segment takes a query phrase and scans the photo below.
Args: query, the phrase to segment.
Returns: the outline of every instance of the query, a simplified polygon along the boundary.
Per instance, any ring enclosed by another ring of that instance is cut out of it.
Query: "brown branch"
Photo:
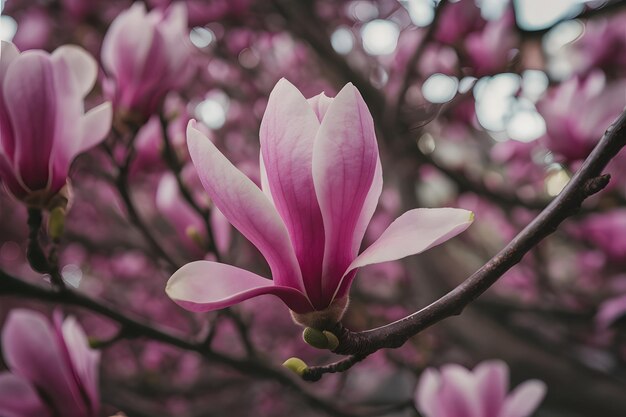
[[[410,85],[417,72],[416,69],[418,62],[427,48],[428,44],[433,40],[439,25],[439,21],[443,11],[449,3],[448,0],[443,0],[437,5],[433,19],[433,20],[426,31],[423,38],[409,59],[407,63],[404,76],[395,106],[394,117],[398,119]]]
[[[210,209],[201,207],[195,199],[189,189],[184,182],[181,175],[183,169],[183,165],[178,158],[169,138],[168,130],[168,121],[162,113],[159,116],[161,127],[164,146],[162,156],[171,171],[175,177],[177,184],[182,196],[192,209],[202,218],[208,237],[208,250],[214,254],[217,261],[221,260],[215,241],[215,238],[212,226],[210,222]]]
[[[516,264],[535,246],[547,236],[554,232],[563,221],[579,210],[581,205],[585,199],[603,189],[609,183],[610,175],[601,175],[608,162],[626,145],[626,110],[607,131],[579,170],[560,194],[503,249],[460,285],[430,305],[402,319],[381,327],[361,332],[352,332],[338,324],[333,330],[340,342],[334,352],[341,354],[366,356],[384,348],[396,348],[401,346],[411,337],[445,318],[461,314],[465,307],[491,287],[503,274]],[[309,372],[325,373],[324,369],[311,368]]]
[[[108,155],[113,165],[118,168],[118,172],[116,176],[112,178],[112,182],[124,204],[130,221],[141,233],[156,254],[166,262],[171,269],[176,270],[181,266],[168,253],[160,244],[148,226],[144,222],[139,213],[131,197],[128,182],[128,178],[131,164],[134,158],[135,152],[133,145],[134,140],[140,126],[133,126],[131,130],[131,139],[127,146],[126,154],[123,162],[119,165],[112,149],[105,144],[101,145]],[[119,133],[115,131],[113,133],[117,135],[119,140]]]
[[[354,417],[358,414],[339,408],[332,403],[319,397],[305,389],[288,372],[273,367],[259,360],[244,358],[238,358],[208,349],[206,345],[201,342],[187,340],[126,313],[122,313],[118,308],[93,299],[69,288],[55,291],[38,285],[32,284],[11,275],[0,269],[0,295],[34,299],[52,303],[77,306],[110,319],[118,325],[125,339],[145,338],[176,347],[184,350],[198,353],[206,359],[223,365],[249,376],[277,382],[297,394],[300,398],[313,407],[331,416],[344,417]]]
[[[58,266],[58,257],[56,251],[56,244],[59,242],[54,242],[54,246],[47,255],[41,245],[39,238],[43,219],[41,209],[33,208],[28,208],[28,216],[27,221],[29,229],[26,257],[30,266],[36,271],[50,276],[50,282],[55,288],[62,289],[66,286]]]

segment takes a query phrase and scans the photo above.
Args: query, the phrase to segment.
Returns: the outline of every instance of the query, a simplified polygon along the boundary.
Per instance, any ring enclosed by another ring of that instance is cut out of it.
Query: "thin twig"
[[[405,73],[394,109],[394,116],[397,120],[400,116],[400,113],[403,106],[411,83],[416,74],[416,68],[420,59],[435,35],[439,25],[439,21],[443,11],[449,3],[448,0],[441,0],[441,2],[437,5],[433,19],[430,25],[426,30],[425,34],[409,59],[406,66]]]
[[[215,238],[212,226],[210,222],[210,209],[201,207],[195,199],[189,189],[184,182],[181,175],[182,174],[183,166],[178,158],[170,140],[168,132],[168,122],[164,115],[161,113],[159,117],[160,121],[164,146],[162,155],[164,160],[175,177],[178,186],[182,196],[191,207],[202,218],[206,231],[208,239],[208,250],[215,255],[216,261],[220,262],[221,258],[215,242]]]
[[[0,269],[0,295],[13,296],[40,300],[57,304],[74,305],[108,318],[120,326],[127,339],[145,338],[176,347],[188,351],[196,352],[208,360],[228,367],[249,376],[257,377],[261,379],[276,381],[297,394],[307,403],[313,407],[331,416],[344,417],[356,417],[355,413],[339,408],[331,402],[319,397],[305,389],[288,372],[273,367],[263,361],[244,358],[238,358],[208,349],[204,344],[182,338],[140,319],[132,317],[129,313],[123,313],[116,307],[108,305],[102,301],[95,300],[76,291],[67,288],[61,291],[51,290],[38,285],[32,284],[11,275]]]

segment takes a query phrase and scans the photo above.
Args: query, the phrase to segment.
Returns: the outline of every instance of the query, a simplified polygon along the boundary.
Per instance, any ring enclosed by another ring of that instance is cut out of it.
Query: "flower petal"
[[[480,417],[479,399],[476,395],[476,386],[474,376],[472,373],[463,367],[455,364],[446,365],[441,368],[441,376],[442,382],[440,392],[438,398],[442,416],[467,417]]]
[[[7,158],[12,161],[15,150],[15,143],[7,111],[7,106],[1,93],[0,95],[0,153],[4,152]],[[16,46],[12,43],[4,41],[0,41],[0,87],[4,90],[3,83],[10,63],[11,63],[18,57],[20,53]]]
[[[497,417],[529,417],[539,405],[545,396],[547,389],[546,384],[538,380],[529,380],[519,385],[508,397],[505,402],[501,414]]]
[[[136,2],[127,10],[121,13],[111,24],[103,41],[101,52],[101,60],[106,71],[118,80],[134,80],[137,73],[141,72],[144,68],[135,68],[136,63],[142,63],[146,61],[156,31],[153,24],[149,24],[145,5],[140,2]]]
[[[229,221],[249,240],[260,250],[270,266],[275,284],[282,286],[289,286],[304,292],[301,275],[293,249],[290,243],[288,233],[282,220],[271,203],[259,188],[244,174],[235,167],[215,146],[210,140],[194,127],[196,122],[191,120],[187,129],[187,138],[190,155],[205,189],[215,204]]]
[[[37,393],[35,388],[26,380],[15,375],[6,372],[0,374],[0,414],[4,417],[51,417],[51,412],[45,405]]]
[[[253,297],[269,294],[279,297],[291,310],[301,313],[311,311],[312,307],[304,294],[297,290],[290,287],[275,285],[272,281],[250,272],[230,265],[209,261],[197,261],[185,265],[173,274],[167,283],[166,292],[171,299],[186,309],[197,312],[210,311],[227,307]]]
[[[328,107],[315,140],[313,156],[313,176],[315,188],[323,219],[325,232],[325,247],[322,284],[324,295],[327,299],[334,295],[344,272],[357,253],[354,249],[359,243],[355,231],[364,203],[372,185],[378,159],[378,151],[373,122],[366,105],[358,91],[352,84],[348,84],[338,94]]]
[[[440,408],[438,398],[439,392],[441,385],[441,378],[439,372],[433,368],[428,368],[422,372],[416,391],[415,399],[417,408],[425,417],[446,417],[441,415],[439,408]]]
[[[87,408],[71,368],[59,346],[59,339],[54,333],[50,324],[43,315],[27,310],[14,310],[9,315],[2,333],[2,343],[4,355],[9,368],[12,372],[28,380],[49,398],[55,409],[63,413],[63,417],[81,417],[87,415]]]
[[[381,162],[379,157],[377,157],[376,167],[371,187],[367,195],[357,222],[355,229],[352,249],[355,254],[359,252],[360,247],[367,228],[377,207],[380,196],[382,192],[383,184],[382,167]]]
[[[324,253],[324,226],[314,187],[312,175],[312,158],[315,136],[319,127],[319,123],[315,114],[302,94],[287,80],[281,79],[274,88],[269,98],[268,105],[261,123],[260,134],[260,141],[263,166],[267,177],[262,179],[262,185],[266,179],[274,204],[288,231],[299,264],[307,294],[316,308],[325,308],[330,300],[325,303],[321,295],[321,272]]]
[[[23,182],[32,190],[45,189],[48,183],[49,171],[49,162],[56,130],[57,108],[53,69],[49,56],[41,51],[28,51],[23,53],[11,63],[7,71],[3,85],[3,95],[4,103],[12,103],[7,109],[13,130],[15,143],[14,163],[17,170],[21,173]]]
[[[82,120],[83,124],[82,139],[77,153],[81,153],[86,151],[99,143],[104,139],[111,129],[112,117],[112,107],[110,102],[105,102],[92,109],[85,114]]]
[[[485,361],[481,363],[475,368],[473,372],[475,376],[481,405],[481,415],[488,416],[498,416],[504,402],[508,390],[509,380],[509,373],[508,366],[504,362],[497,360]]]
[[[52,55],[52,59],[55,65],[59,65],[67,72],[67,76],[71,77],[71,87],[81,98],[86,96],[89,91],[93,88],[96,80],[98,68],[95,59],[82,48],[72,45],[63,45],[55,50]]]
[[[447,240],[457,235],[469,227],[473,220],[473,213],[467,210],[452,208],[421,208],[408,211],[396,219],[382,234],[378,239],[354,260],[346,270],[346,275],[356,268],[371,264],[385,262],[400,259],[410,255],[418,254]],[[349,286],[350,282],[342,283],[342,287]]]
[[[74,317],[68,317],[64,321],[60,312],[56,310],[54,320],[55,326],[57,331],[62,337],[64,347],[78,383],[86,395],[88,401],[88,405],[91,411],[91,415],[98,415],[100,404],[98,386],[98,368],[101,355],[99,351],[90,348],[87,337],[83,330]]]
[[[310,106],[315,113],[320,123],[322,121],[325,115],[327,110],[333,99],[326,96],[324,91],[316,96],[311,98],[307,100]]]

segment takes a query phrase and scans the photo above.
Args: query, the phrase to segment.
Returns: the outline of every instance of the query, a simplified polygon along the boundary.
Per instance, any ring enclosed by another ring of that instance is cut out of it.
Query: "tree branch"
[[[529,224],[506,246],[464,282],[436,301],[415,313],[387,325],[363,332],[352,332],[339,324],[332,330],[339,339],[339,346],[333,351],[340,354],[366,356],[384,348],[396,348],[401,346],[411,337],[438,322],[453,315],[459,315],[466,306],[482,294],[507,271],[516,264],[535,246],[547,236],[554,232],[563,221],[579,210],[582,203],[585,199],[603,189],[609,183],[610,175],[601,175],[608,162],[626,145],[626,110],[610,127],[579,170],[560,194]],[[309,368],[310,373],[326,373],[335,371],[315,368]]]
[[[0,269],[0,296],[12,296],[33,299],[58,304],[71,305],[79,307],[108,318],[120,326],[120,331],[126,339],[145,338],[176,347],[188,351],[196,352],[206,359],[223,365],[249,376],[277,382],[294,392],[304,401],[313,407],[333,417],[354,417],[359,415],[338,407],[328,400],[321,398],[305,389],[285,371],[273,367],[260,360],[245,358],[238,358],[211,350],[204,343],[187,340],[172,334],[154,325],[150,324],[127,313],[122,313],[118,308],[96,300],[68,288],[60,290],[51,290],[39,285],[32,284],[11,275]]]

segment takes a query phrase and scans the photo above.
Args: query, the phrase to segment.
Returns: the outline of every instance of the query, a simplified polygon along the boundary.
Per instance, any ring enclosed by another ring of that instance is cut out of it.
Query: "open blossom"
[[[105,93],[111,98],[116,108],[120,111],[137,113],[145,117],[153,113],[170,90],[180,87],[187,81],[193,68],[190,64],[190,47],[187,30],[187,13],[184,3],[175,3],[166,10],[154,9],[147,13],[144,3],[136,2],[129,9],[118,15],[111,25],[103,41],[101,56],[103,65],[109,77],[104,82]]]
[[[291,309],[297,321],[308,326],[321,328],[339,321],[345,309],[350,286],[358,268],[371,264],[395,260],[424,251],[460,233],[472,223],[473,215],[469,211],[451,208],[410,210],[394,221],[369,248],[358,254],[364,234],[376,207],[382,188],[382,171],[372,118],[358,90],[351,84],[346,85],[333,100],[321,94],[308,100],[291,84],[283,78],[276,86],[270,96],[260,129],[262,190],[240,171],[190,121],[187,137],[191,157],[205,189],[214,203],[231,223],[260,250],[270,266],[273,281],[230,265],[207,261],[198,261],[185,265],[170,278],[166,290],[169,296],[182,306],[193,311],[209,311],[229,306],[249,298],[265,294],[276,295]]]
[[[104,138],[110,129],[112,113],[110,103],[105,103],[85,113],[83,100],[94,85],[97,73],[97,63],[83,48],[67,45],[59,48],[51,54],[38,50],[31,50],[21,53],[12,43],[2,42],[0,61],[0,83],[1,87],[0,104],[0,177],[8,190],[17,198],[35,206],[45,206],[65,186],[71,163],[78,154],[94,146]]]
[[[61,314],[55,314],[52,324],[40,313],[27,310],[15,310],[10,313],[2,332],[2,353],[10,372],[0,373],[0,414],[4,417],[99,417],[98,370],[100,353],[89,348],[85,334],[75,319],[71,317],[62,320]]]
[[[451,364],[443,366],[440,372],[430,367],[422,373],[416,392],[416,399],[417,407],[424,417],[530,417],[546,394],[546,385],[538,380],[530,380],[523,383],[507,395],[509,387],[509,373],[508,366],[504,362],[495,360],[482,362],[471,371],[459,365]]]

